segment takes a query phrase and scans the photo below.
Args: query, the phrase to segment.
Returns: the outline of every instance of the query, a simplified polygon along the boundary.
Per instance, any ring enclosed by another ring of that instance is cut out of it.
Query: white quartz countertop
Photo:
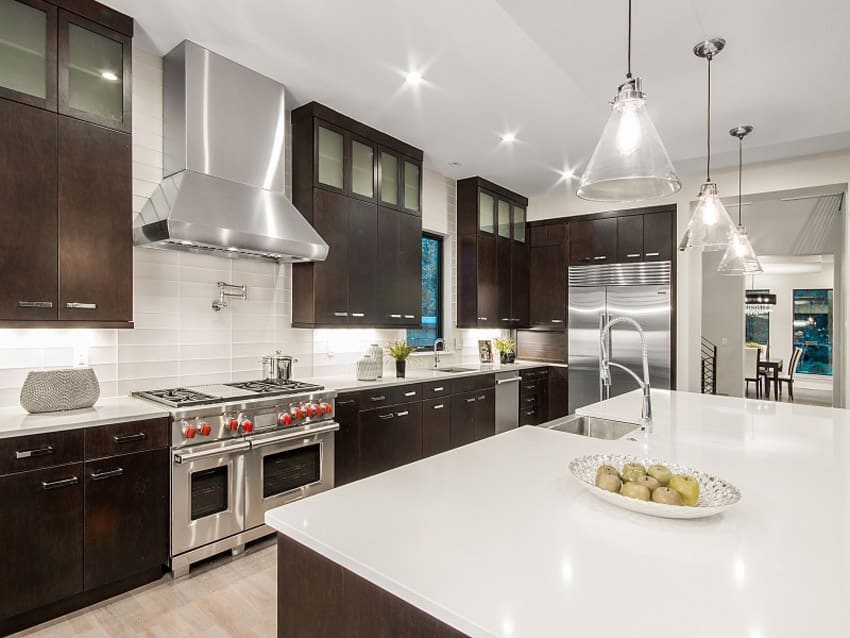
[[[555,636],[657,636],[783,638],[847,636],[850,631],[850,607],[846,600],[850,553],[850,411],[654,390],[655,430],[644,442],[599,440],[533,427],[524,427],[272,510],[265,517],[272,527],[470,636],[538,637]],[[732,481],[744,494],[737,507],[713,518],[690,521],[653,518],[623,510],[594,497],[571,478],[566,465],[577,455],[617,451],[644,454],[696,467]],[[636,422],[640,408],[639,392],[583,409],[584,413]]]
[[[167,410],[151,402],[130,397],[101,398],[92,408],[40,414],[29,414],[20,406],[0,408],[0,438],[45,433],[57,431],[82,428],[149,418],[164,417],[170,415]]]
[[[483,374],[516,371],[547,366],[566,367],[566,364],[550,363],[527,361],[518,361],[512,364],[504,364],[482,365],[478,363],[470,364],[446,364],[442,367],[461,368],[466,371],[460,372],[447,372],[440,369],[415,367],[408,365],[405,378],[396,378],[392,372],[386,372],[383,378],[372,381],[361,381],[356,379],[352,370],[352,375],[324,376],[301,378],[297,380],[323,385],[327,390],[334,390],[338,392],[345,392],[433,381],[443,379],[450,379]]]

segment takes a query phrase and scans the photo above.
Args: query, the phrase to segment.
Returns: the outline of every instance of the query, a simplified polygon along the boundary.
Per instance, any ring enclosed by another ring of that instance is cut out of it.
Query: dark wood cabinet
[[[474,426],[474,440],[480,440],[495,435],[495,391],[492,387],[475,393]]]
[[[422,151],[316,103],[310,103],[293,111],[293,202],[330,246],[326,262],[293,265],[293,327],[340,327],[347,326],[380,327],[420,326],[421,322],[421,175]]]
[[[567,311],[568,225],[564,222],[530,223],[529,230],[531,241],[529,249],[529,292],[531,301],[530,308],[530,325],[537,329],[563,331],[567,324]]]
[[[549,371],[547,367],[530,369],[521,371],[519,418],[519,425],[537,425],[549,420],[548,411],[549,389]]]
[[[0,633],[5,633],[2,621],[36,608],[42,607],[82,592],[83,588],[83,466],[79,463],[0,477],[0,491],[3,495],[2,523],[0,527],[0,542],[4,549],[3,576],[0,580]]]
[[[12,41],[4,38],[0,43],[0,57],[3,61],[4,73],[0,74],[0,98],[8,99],[55,112],[57,107],[57,52],[57,22],[58,10],[56,6],[41,0],[13,0],[0,7],[0,22],[4,23],[6,33],[15,33],[17,37]]]
[[[584,220],[571,223],[569,232],[570,238],[570,265],[584,265],[606,263],[614,263],[617,259],[617,218],[602,218],[600,219]]]
[[[357,393],[338,394],[335,404],[335,420],[339,423],[340,427],[335,436],[335,451],[334,455],[335,471],[335,485],[339,486],[360,479],[359,403]]]
[[[618,217],[616,221],[617,225],[617,261],[625,263],[642,261],[644,257],[644,215],[627,215],[629,216]]]
[[[549,366],[548,371],[548,407],[547,420],[552,420],[563,417],[568,415],[568,368],[559,366]]]
[[[130,135],[64,116],[59,116],[59,183],[58,187],[59,251],[59,319],[68,321],[131,322],[133,315],[133,267],[131,243],[132,202],[131,141]]]
[[[422,421],[421,402],[415,402],[360,412],[360,462],[361,476],[366,477],[403,465],[421,458],[422,450]]]
[[[158,449],[85,462],[84,585],[86,589],[94,589],[123,579],[130,575],[140,573],[167,562],[169,549],[169,501],[170,458],[168,449]]]
[[[422,457],[428,457],[451,449],[450,402],[448,398],[439,398],[423,401],[422,408]]]
[[[643,244],[645,261],[665,261],[672,260],[675,252],[674,246],[675,238],[674,232],[675,224],[675,213],[660,212],[658,213],[651,213],[643,215]]]
[[[527,198],[478,177],[458,181],[458,326],[511,329],[528,326],[529,321],[529,258],[527,245],[526,218]]]
[[[0,271],[4,275],[0,288],[0,321],[56,320],[58,316],[57,175],[57,114],[0,99],[0,200],[3,204],[0,208]]]
[[[451,397],[450,420],[450,446],[453,448],[471,443],[475,440],[475,417],[477,396],[480,395],[478,391],[455,395]]]

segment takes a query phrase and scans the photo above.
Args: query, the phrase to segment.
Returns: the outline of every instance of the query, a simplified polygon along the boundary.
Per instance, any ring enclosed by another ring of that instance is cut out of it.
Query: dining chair
[[[745,375],[753,375],[751,376],[745,376],[745,394],[748,394],[750,383],[755,383],[756,389],[756,398],[761,398],[762,390],[761,380],[762,374],[760,370],[761,350],[759,347],[745,346],[744,353],[744,365]]]
[[[777,379],[777,387],[773,390],[777,396],[781,396],[782,392],[782,384],[788,384],[789,400],[794,401],[793,386],[795,374],[801,360],[803,352],[801,348],[795,348],[790,361],[787,375],[780,375]]]

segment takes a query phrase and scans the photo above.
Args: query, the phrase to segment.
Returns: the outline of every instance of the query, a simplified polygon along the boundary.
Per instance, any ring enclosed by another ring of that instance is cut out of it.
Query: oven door
[[[250,451],[250,443],[246,441],[229,441],[173,450],[172,478],[172,557],[245,530],[244,482],[246,454]]]
[[[312,494],[328,490],[334,486],[334,432],[339,429],[339,423],[330,422],[316,426],[309,431],[270,434],[251,438],[252,451],[248,459],[246,506],[246,524],[249,529],[263,524],[266,511]]]

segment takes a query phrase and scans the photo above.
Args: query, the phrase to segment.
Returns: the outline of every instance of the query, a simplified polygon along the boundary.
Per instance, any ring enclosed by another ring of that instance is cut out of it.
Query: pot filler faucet
[[[611,383],[611,366],[615,367],[625,371],[633,377],[642,389],[643,397],[640,425],[642,432],[652,432],[652,416],[647,342],[643,329],[636,321],[628,317],[616,317],[609,320],[602,328],[600,332],[600,376],[602,383],[610,389]],[[610,330],[615,324],[626,323],[631,325],[638,331],[641,340],[643,371],[643,381],[633,371],[626,367],[610,360],[610,355],[608,345]]]

